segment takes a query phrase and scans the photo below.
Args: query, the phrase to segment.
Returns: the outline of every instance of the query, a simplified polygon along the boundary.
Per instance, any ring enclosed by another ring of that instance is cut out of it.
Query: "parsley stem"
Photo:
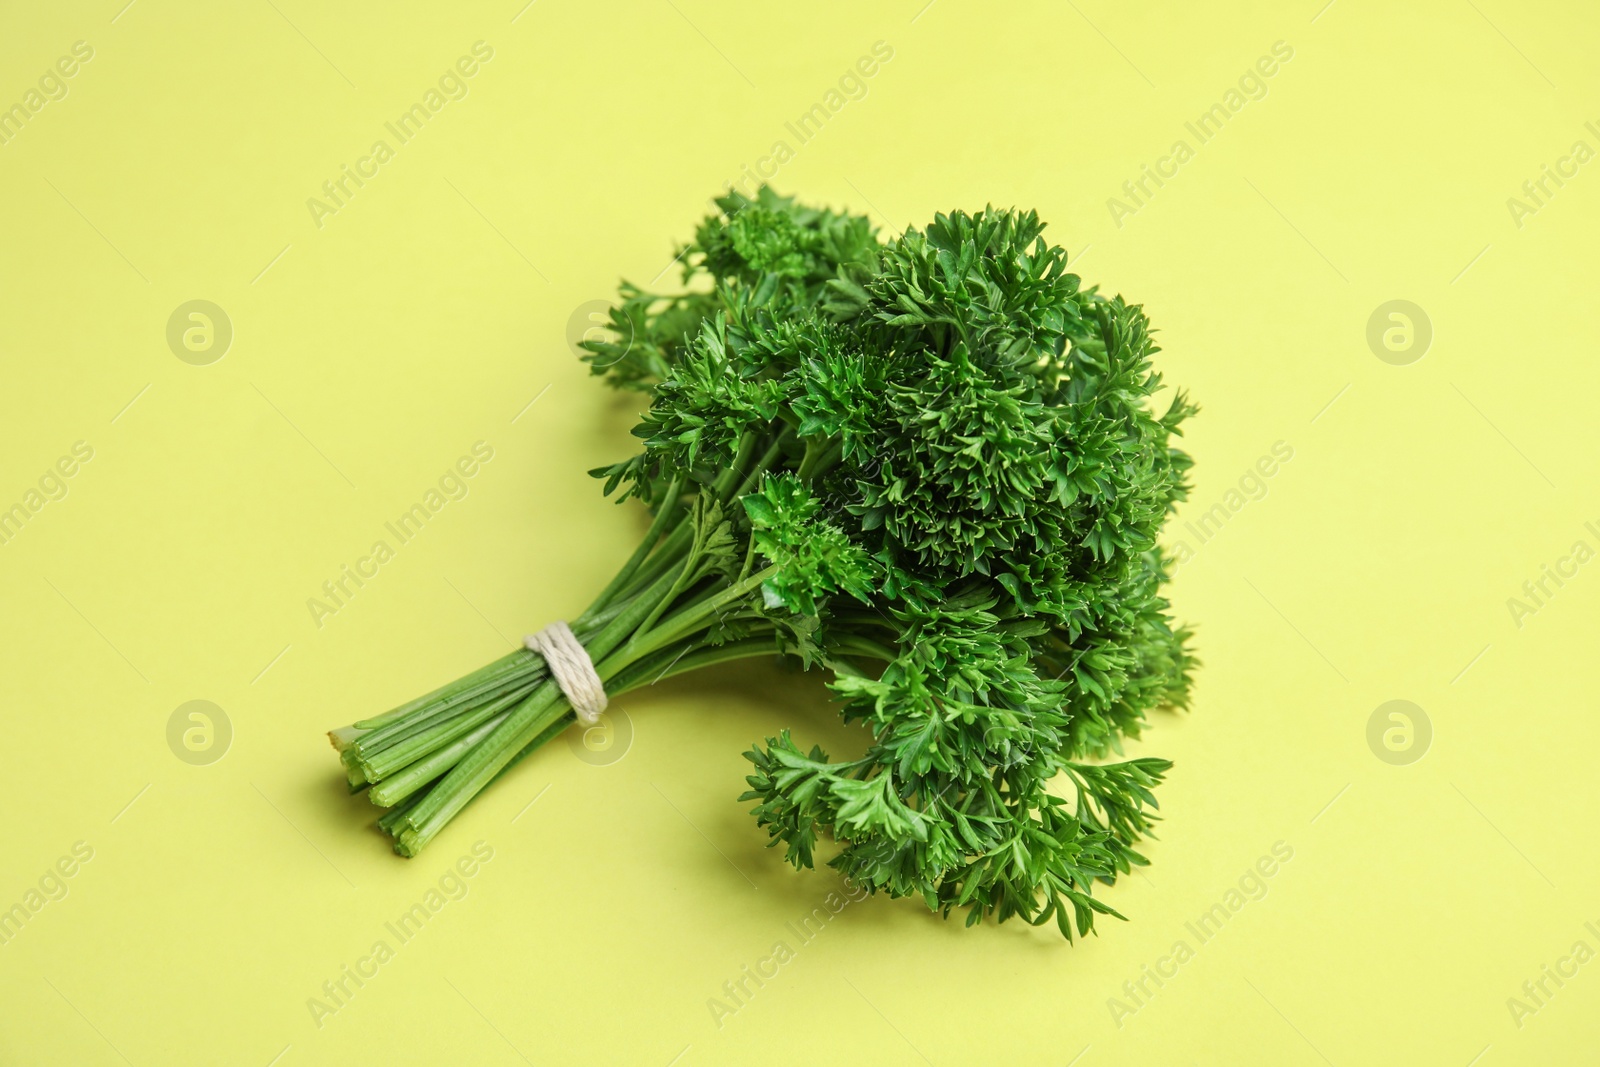
[[[678,502],[683,486],[683,480],[680,476],[671,482],[648,531],[633,554],[612,579],[587,610],[585,616],[592,615],[604,608],[615,594],[626,585],[655,547],[664,529],[669,523],[682,519],[676,512]]]

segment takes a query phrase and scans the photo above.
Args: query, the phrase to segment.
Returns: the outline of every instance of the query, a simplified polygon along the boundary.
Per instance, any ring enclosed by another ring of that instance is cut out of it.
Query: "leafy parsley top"
[[[1081,933],[1105,906],[1089,897],[1090,883],[1129,870],[1165,760],[1086,765],[1138,732],[1150,707],[1185,704],[1191,658],[1159,592],[1165,574],[1156,535],[1174,503],[1183,498],[1189,457],[1170,443],[1192,408],[1180,393],[1158,413],[1150,331],[1141,309],[1083,288],[1033,211],[953,212],[880,245],[865,218],[802,207],[764,188],[754,201],[732,193],[700,227],[682,281],[713,283],[674,297],[625,288],[613,322],[616,338],[587,345],[593,370],[620,386],[650,390],[654,402],[638,428],[644,452],[605,471],[607,487],[657,502],[677,479],[704,486],[768,453],[733,525],[775,569],[760,600],[781,649],[832,668],[846,717],[867,724],[874,740],[862,759],[837,763],[783,735],[751,751],[754,811],[796,864],[809,866],[819,831],[843,843],[833,865],[870,888],[923,896],[932,907],[1042,920],[1073,905]],[[1072,786],[1068,801],[1045,790],[1059,774]]]

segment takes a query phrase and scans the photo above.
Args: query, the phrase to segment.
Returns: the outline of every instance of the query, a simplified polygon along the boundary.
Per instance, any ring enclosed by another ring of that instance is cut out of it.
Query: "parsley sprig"
[[[1157,535],[1185,488],[1190,459],[1173,442],[1193,408],[1179,392],[1160,410],[1150,328],[1140,307],[1083,287],[1033,211],[953,212],[883,243],[865,218],[801,205],[763,188],[754,199],[730,192],[683,251],[682,291],[657,294],[623,283],[607,339],[584,343],[591,369],[615,387],[648,393],[636,455],[594,472],[620,501],[637,497],[655,516],[640,547],[572,626],[613,696],[711,663],[777,653],[828,673],[844,718],[865,728],[865,754],[840,761],[783,733],[751,748],[745,802],[792,865],[810,868],[819,854],[855,883],[896,896],[918,896],[939,913],[1056,924],[1069,940],[1114,911],[1092,891],[1147,861],[1135,848],[1150,833],[1165,759],[1108,761],[1158,707],[1185,707],[1194,660],[1161,592],[1168,573]],[[422,698],[332,733],[353,790],[366,789],[401,855],[416,856],[476,794],[574,721],[539,656],[521,649]]]

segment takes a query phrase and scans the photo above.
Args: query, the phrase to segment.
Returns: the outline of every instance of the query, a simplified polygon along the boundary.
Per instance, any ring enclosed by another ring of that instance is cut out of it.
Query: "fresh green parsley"
[[[763,188],[754,199],[731,192],[684,250],[681,289],[661,294],[623,283],[607,339],[584,343],[586,361],[613,386],[648,394],[637,454],[594,472],[619,500],[635,499],[655,514],[643,543],[572,627],[612,696],[720,661],[777,654],[826,673],[844,719],[863,728],[863,756],[840,760],[783,732],[752,747],[744,802],[793,865],[810,868],[819,854],[857,885],[979,920],[1055,922],[1066,938],[1091,932],[1096,914],[1118,914],[1092,892],[1147,861],[1135,848],[1156,819],[1153,789],[1171,765],[1160,758],[1106,760],[1144,729],[1151,709],[1186,706],[1194,660],[1161,592],[1168,568],[1157,535],[1185,490],[1190,458],[1173,443],[1192,407],[1180,392],[1159,409],[1151,332],[1142,308],[1083,287],[1033,211],[952,212],[884,243],[863,216],[806,207]],[[400,854],[414,857],[485,787],[571,724],[574,715],[537,654],[520,649],[437,691],[332,734],[353,791],[365,789]]]

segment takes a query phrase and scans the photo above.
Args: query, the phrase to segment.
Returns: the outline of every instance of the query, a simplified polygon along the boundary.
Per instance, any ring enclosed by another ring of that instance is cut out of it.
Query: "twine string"
[[[586,726],[594,726],[609,702],[601,681],[587,652],[564,620],[556,620],[536,633],[525,636],[524,646],[544,657],[557,684],[572,706],[579,720]]]

